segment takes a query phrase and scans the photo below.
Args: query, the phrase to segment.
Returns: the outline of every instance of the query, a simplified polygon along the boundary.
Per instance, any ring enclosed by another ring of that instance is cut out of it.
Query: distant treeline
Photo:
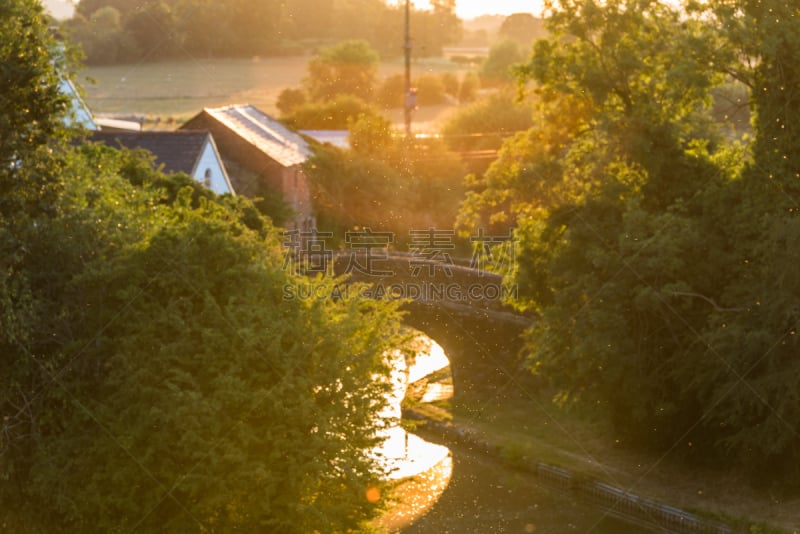
[[[89,64],[104,64],[131,61],[152,61],[180,57],[226,57],[269,56],[296,53],[313,49],[320,45],[344,39],[365,39],[386,58],[402,54],[404,39],[404,12],[402,6],[390,6],[381,0],[153,0],[140,3],[127,0],[80,0],[74,18],[64,22],[64,28],[73,41],[82,46]],[[413,11],[411,16],[414,52],[417,56],[439,55],[444,45],[460,41],[462,29],[461,22],[454,13],[454,0],[437,1],[432,11]]]

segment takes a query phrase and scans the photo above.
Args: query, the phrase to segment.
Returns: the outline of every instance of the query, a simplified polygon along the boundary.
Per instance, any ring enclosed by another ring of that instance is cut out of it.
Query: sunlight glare
[[[389,480],[400,480],[418,475],[431,469],[450,455],[450,451],[447,447],[430,442],[413,434],[407,432],[400,426],[391,428],[387,432],[388,436],[378,453],[386,466],[390,469]]]
[[[431,469],[449,455],[449,448],[429,442],[405,431],[401,426],[396,425],[381,432],[384,442],[372,451],[390,471],[389,478],[395,480],[411,477]],[[421,378],[435,371],[448,366],[449,362],[442,347],[428,337],[421,334],[415,339],[419,346],[414,365],[407,367],[404,354],[398,350],[387,355],[393,364],[390,379],[394,391],[387,397],[389,402],[385,409],[380,412],[379,417],[389,420],[393,419],[399,421],[402,416],[401,404],[406,392],[407,384],[413,382],[412,376]]]
[[[414,363],[408,369],[408,383],[413,383],[428,375],[448,366],[450,363],[442,347],[438,343],[427,337],[426,342],[430,344],[428,350],[424,353],[417,354]]]
[[[543,5],[541,0],[496,0],[489,2],[482,0],[456,0],[456,14],[462,19],[470,19],[485,15],[497,14],[506,16],[515,13],[531,13],[537,16],[541,14]],[[413,0],[412,5],[417,9],[427,10],[432,8],[430,0]],[[403,4],[403,0],[396,0],[395,3],[399,4]]]

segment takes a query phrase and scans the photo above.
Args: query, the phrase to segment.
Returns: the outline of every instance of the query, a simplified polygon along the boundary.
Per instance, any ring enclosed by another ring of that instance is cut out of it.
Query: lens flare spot
[[[375,487],[369,487],[366,492],[366,497],[367,501],[371,503],[375,503],[379,501],[381,496],[381,493],[379,489]]]

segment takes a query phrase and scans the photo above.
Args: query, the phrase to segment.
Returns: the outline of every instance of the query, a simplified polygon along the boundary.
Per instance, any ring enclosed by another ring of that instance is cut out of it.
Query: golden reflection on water
[[[391,532],[397,532],[418,520],[437,502],[449,484],[453,471],[453,462],[451,452],[447,447],[429,442],[406,431],[398,425],[385,431],[385,441],[375,452],[390,470],[389,480],[397,481],[389,498],[390,507],[375,524]],[[400,351],[392,355],[393,361],[393,394],[389,396],[390,405],[381,416],[399,420],[401,413],[400,405],[409,385],[420,380],[448,366],[449,361],[441,346],[421,332],[414,340],[413,345],[416,355],[408,364]],[[428,384],[422,403],[452,397],[452,385]]]
[[[442,347],[428,336],[421,334],[414,340],[420,347],[420,352],[417,353],[412,364],[408,368],[408,383],[413,383],[435,372],[448,366],[450,363]]]
[[[407,432],[402,427],[394,427],[387,431],[388,437],[378,451],[386,467],[390,468],[389,480],[399,480],[415,476],[432,468],[450,454],[449,448],[444,446],[429,442],[411,433]]]
[[[431,468],[415,476],[398,481],[392,492],[391,499],[392,505],[375,523],[378,527],[382,527],[391,533],[398,532],[414,523],[426,514],[431,507],[437,502],[448,486],[453,472],[453,462],[452,457],[449,453]]]

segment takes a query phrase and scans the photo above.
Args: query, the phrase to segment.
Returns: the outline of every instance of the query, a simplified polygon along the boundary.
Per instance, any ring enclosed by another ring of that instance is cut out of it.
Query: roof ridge
[[[287,134],[290,136],[296,136],[299,135],[285,127],[276,120],[269,116],[270,115],[262,114],[267,118],[271,119],[275,122],[274,126],[271,124],[264,124],[255,117],[252,117],[249,113],[245,113],[245,115],[249,120],[253,121],[258,128],[265,130],[277,140],[281,144],[285,146],[299,146],[298,144],[286,138],[287,136],[282,134]],[[259,112],[261,111],[252,106],[248,106],[248,108]]]
[[[311,148],[308,142],[299,134],[281,123],[276,119],[250,104],[228,106],[217,108],[205,108],[204,112],[229,129],[241,139],[254,146],[283,165],[287,166],[301,163],[311,156]]]
[[[194,135],[208,135],[211,133],[207,130],[198,130],[146,130],[124,131],[104,131],[100,130],[95,132],[96,134],[115,135]]]

